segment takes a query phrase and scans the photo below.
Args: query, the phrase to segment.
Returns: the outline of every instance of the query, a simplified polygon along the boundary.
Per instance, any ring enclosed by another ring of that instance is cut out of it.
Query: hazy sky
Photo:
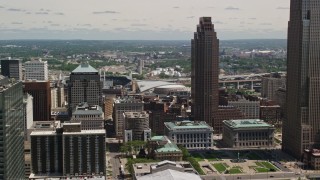
[[[242,39],[265,38],[286,38],[290,1],[288,0],[0,0],[0,39],[91,39],[112,40],[133,39],[186,40],[191,39],[201,16],[211,16],[213,20],[219,39]]]

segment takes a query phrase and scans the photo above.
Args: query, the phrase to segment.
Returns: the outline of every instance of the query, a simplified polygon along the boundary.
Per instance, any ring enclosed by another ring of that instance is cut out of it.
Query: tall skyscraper
[[[23,81],[24,88],[24,92],[29,94],[32,95],[33,99],[33,115],[34,121],[48,121],[50,120],[51,112],[51,97],[50,82],[48,81],[25,81],[24,83]]]
[[[283,123],[283,149],[297,158],[301,158],[304,149],[308,149],[314,147],[319,147],[320,143],[320,60],[320,0],[291,0],[290,17],[288,25],[287,75],[287,116]]]
[[[76,69],[71,72],[70,77],[70,81],[68,87],[68,96],[69,112],[71,113],[76,107],[79,103],[87,102],[89,106],[92,105],[97,105],[102,106],[102,102],[101,95],[102,84],[100,80],[100,76],[98,72],[98,71],[88,64],[80,64]]]
[[[5,59],[1,60],[1,74],[10,78],[13,78],[17,80],[22,80],[22,64],[20,59],[15,59],[7,58],[9,59]]]
[[[211,17],[201,17],[199,24],[197,27],[197,32],[194,33],[194,37],[191,41],[192,48],[191,53],[192,68],[191,77],[192,88],[191,92],[193,104],[192,109],[192,113],[195,121],[203,121],[207,122],[211,127],[213,123],[213,117],[214,113],[218,110],[219,97],[218,96],[218,89],[219,61],[219,41],[217,38],[214,26],[211,21]]]
[[[24,116],[23,99],[22,82],[10,82],[9,79],[2,76],[0,79],[0,86],[1,84],[0,93],[0,132],[0,179],[24,179],[25,175],[24,174],[25,169],[24,168]]]
[[[29,61],[25,63],[25,80],[35,80],[44,81],[48,81],[48,66],[47,61],[43,61],[40,59],[34,59],[36,60]]]

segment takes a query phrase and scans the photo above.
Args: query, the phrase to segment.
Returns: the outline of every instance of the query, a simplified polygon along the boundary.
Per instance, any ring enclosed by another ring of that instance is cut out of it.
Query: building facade
[[[176,144],[171,141],[167,136],[154,136],[148,140],[147,144],[148,154],[149,158],[152,158],[158,160],[181,161],[182,161],[182,155],[183,157],[182,151],[178,148]]]
[[[36,59],[31,61],[26,62],[24,66],[25,66],[25,80],[33,80],[44,81],[48,81],[48,66],[47,61],[43,61],[40,59]]]
[[[199,24],[197,27],[197,32],[194,33],[194,39],[191,40],[192,49],[191,50],[191,68],[192,66],[191,75],[191,95],[193,104],[192,109],[192,113],[195,121],[206,121],[211,127],[213,124],[213,117],[214,113],[218,110],[219,96],[218,92],[219,86],[218,82],[219,70],[219,42],[210,17],[201,17]]]
[[[291,0],[290,17],[288,25],[287,67],[287,84],[286,88],[287,92],[287,115],[283,122],[283,138],[282,149],[297,158],[300,159],[303,153],[304,149],[309,149],[320,144],[320,76],[320,56],[319,52],[320,46],[320,1],[316,0]]]
[[[263,77],[262,79],[262,83],[261,96],[270,100],[277,100],[276,96],[276,92],[279,88],[284,87],[285,87],[286,79],[284,78],[267,77]]]
[[[223,121],[223,140],[224,144],[228,147],[235,148],[239,148],[260,147],[273,147],[274,145],[274,133],[275,129],[273,125],[268,124],[263,121],[259,119],[242,119],[240,120],[227,120]]]
[[[47,122],[47,125],[42,123],[37,126],[31,133],[31,151],[32,173],[30,176],[31,179],[44,178],[50,178],[59,177],[64,178],[69,177],[88,178],[94,176],[106,176],[106,165],[105,130],[81,130],[81,123],[63,123],[63,126],[52,124]]]
[[[139,100],[137,100],[132,97],[127,97],[129,98],[124,98],[115,100],[113,107],[113,119],[115,127],[116,136],[122,139],[125,128],[124,123],[124,118],[123,113],[126,112],[140,112],[144,110],[144,106],[142,102]]]
[[[24,94],[23,104],[24,106],[24,130],[25,134],[24,135],[25,141],[28,141],[28,129],[30,129],[33,123],[33,97],[29,94],[25,93],[27,94]]]
[[[31,155],[32,173],[38,174],[57,173],[61,173],[62,171],[63,166],[62,165],[63,161],[62,142],[62,134],[56,131],[56,129],[41,131],[41,129],[37,129],[39,130],[34,131],[30,134],[31,142]]]
[[[1,75],[11,78],[13,78],[17,80],[22,80],[23,75],[22,72],[22,66],[21,59],[15,59],[7,58],[9,59],[5,59],[1,60]]]
[[[165,124],[166,128],[165,133],[169,139],[173,141],[176,145],[181,145],[188,149],[209,149],[214,146],[213,145],[213,128],[203,121],[198,122],[194,121],[183,121],[179,122],[166,122]]]
[[[68,86],[68,101],[69,109],[70,115],[79,103],[87,102],[89,106],[90,105],[97,105],[102,106],[102,102],[101,93],[102,85],[98,71],[88,64],[81,64],[75,69],[71,72],[70,76],[70,80]]]
[[[92,174],[106,176],[106,140],[105,130],[81,130],[81,127],[76,127],[79,126],[73,123],[70,124],[64,124],[63,131],[62,139],[63,147],[63,175],[79,176],[80,175],[88,175]]]
[[[151,136],[151,130],[149,127],[149,115],[144,111],[140,111],[142,112],[125,112],[123,113],[124,119],[125,125],[124,123],[125,128],[124,133],[124,142],[133,141],[137,140],[138,141],[147,141]]]
[[[82,103],[78,105],[75,110],[72,114],[71,122],[81,122],[81,126],[82,130],[89,130],[100,129],[104,129],[104,114],[101,107],[97,105],[92,105],[90,106],[86,103]]]
[[[33,113],[34,121],[48,121],[50,120],[51,110],[51,97],[50,82],[48,81],[27,81],[23,82],[24,87],[23,92],[32,95],[33,99]]]
[[[0,179],[24,179],[25,168],[24,165],[24,136],[23,138],[24,130],[24,121],[23,98],[22,83],[17,81],[11,80],[2,76],[1,75],[0,80],[1,89],[0,87],[0,123],[1,121],[0,130]]]
[[[236,101],[228,101],[228,105],[235,107],[240,110],[243,114],[244,118],[251,119],[255,119],[259,118],[260,112],[260,101],[252,101],[244,99],[240,99]]]

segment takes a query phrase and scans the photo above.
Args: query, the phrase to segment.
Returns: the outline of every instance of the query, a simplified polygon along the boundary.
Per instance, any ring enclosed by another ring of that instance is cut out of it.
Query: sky
[[[205,16],[211,16],[218,38],[222,40],[239,39],[286,39],[287,35],[287,27],[289,15],[290,0],[0,0],[0,40],[13,39],[73,39],[96,40],[188,40],[192,38],[200,17]]]

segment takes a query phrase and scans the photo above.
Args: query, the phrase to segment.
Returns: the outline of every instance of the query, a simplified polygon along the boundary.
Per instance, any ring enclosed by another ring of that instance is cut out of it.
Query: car
[[[272,178],[275,176],[271,175],[269,176]]]

